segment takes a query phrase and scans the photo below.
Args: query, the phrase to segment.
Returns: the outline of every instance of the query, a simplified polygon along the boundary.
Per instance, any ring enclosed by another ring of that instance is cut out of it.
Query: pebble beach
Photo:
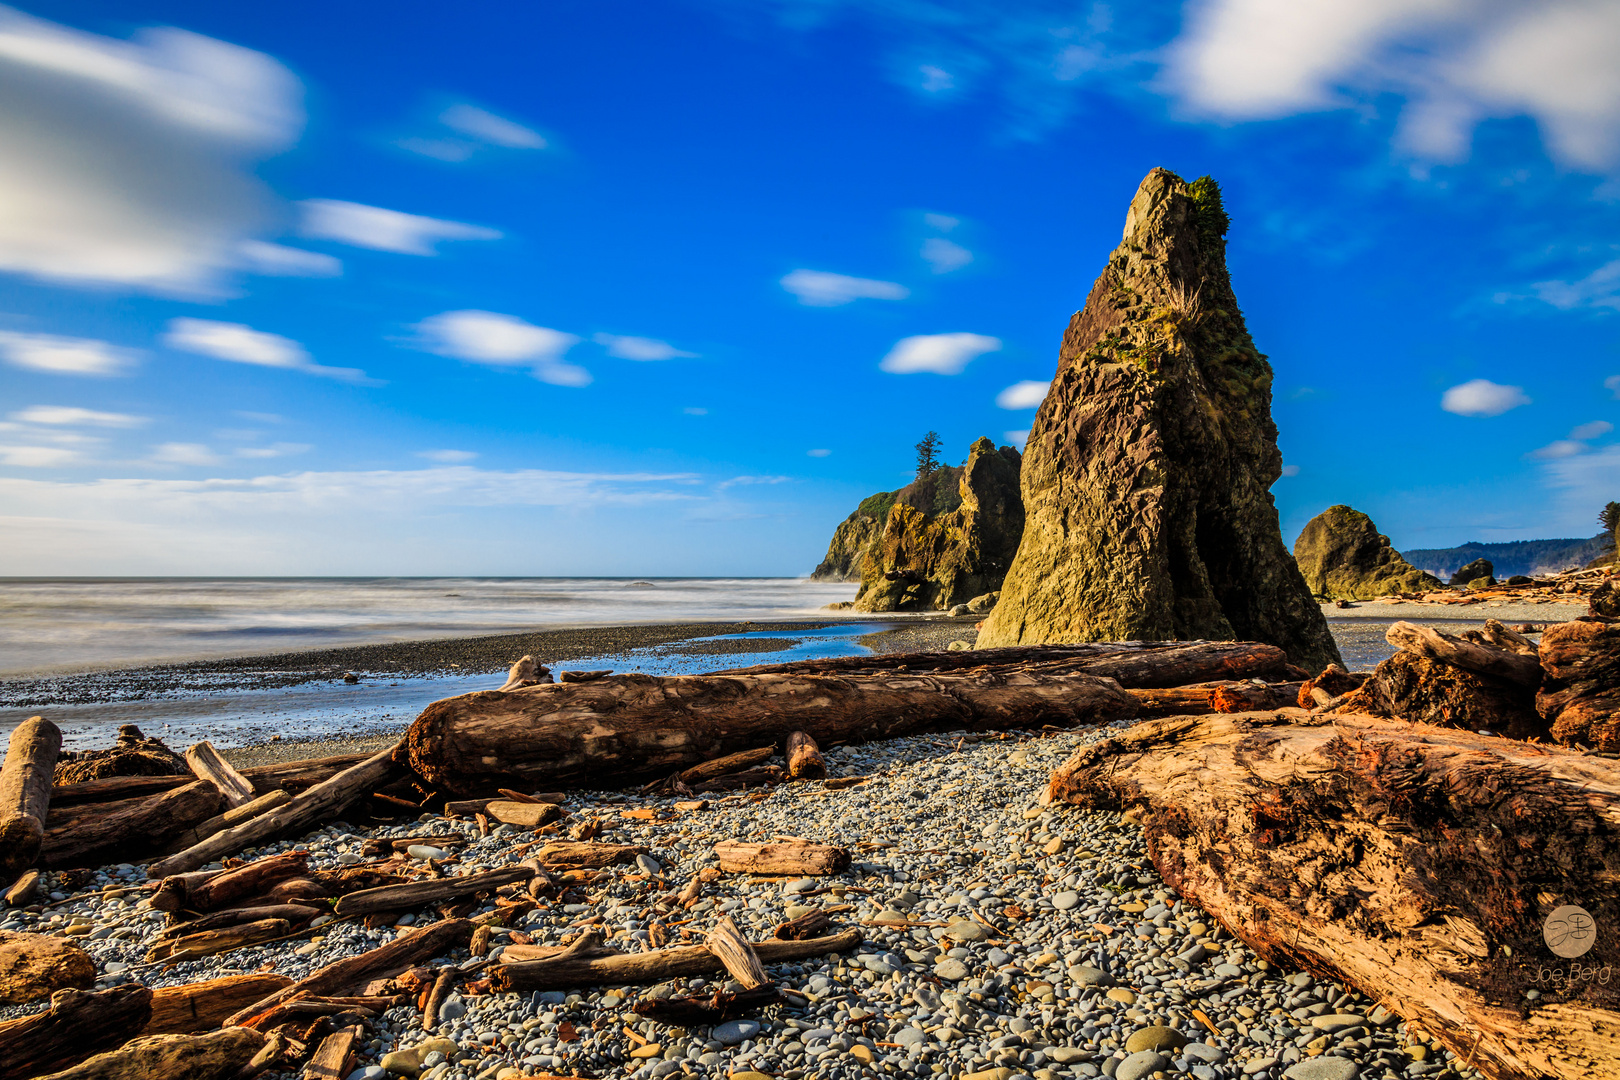
[[[436,1033],[421,1031],[418,1011],[399,1007],[382,1016],[352,1075],[358,1080],[415,1075],[431,1080],[499,1080],[553,1074],[593,1077],[859,1080],[892,1076],[1048,1080],[1103,1076],[1119,1080],[1168,1077],[1339,1080],[1475,1076],[1422,1033],[1344,987],[1262,962],[1161,882],[1148,861],[1140,829],[1120,815],[1037,804],[1049,772],[1083,743],[1108,734],[1099,730],[1004,736],[951,733],[827,750],[830,776],[868,778],[840,791],[814,781],[711,799],[701,811],[624,790],[571,793],[565,823],[598,818],[607,840],[650,847],[636,866],[614,868],[582,902],[548,904],[496,932],[494,958],[511,941],[554,944],[592,923],[620,950],[646,950],[658,921],[673,943],[700,939],[720,914],[729,914],[754,941],[815,906],[830,911],[834,929],[859,927],[865,941],[854,953],[768,967],[787,994],[787,1005],[714,1027],[679,1028],[643,1020],[628,1008],[644,994],[663,996],[702,988],[701,978],[648,987],[584,987],[568,992],[453,997]],[[391,928],[330,921],[297,938],[168,965],[141,962],[165,918],[142,902],[143,868],[123,864],[52,883],[48,908],[7,912],[0,929],[62,933],[79,940],[95,959],[102,987],[137,978],[153,988],[266,969],[297,979],[343,956],[361,953],[438,916],[427,910],[406,914]],[[503,824],[481,839],[472,821],[434,817],[370,829],[341,821],[297,839],[243,852],[244,859],[307,848],[317,868],[359,863],[364,840],[459,832],[467,839],[446,866],[457,875],[507,865],[530,834]],[[666,900],[713,860],[716,840],[788,834],[848,847],[856,860],[845,873],[805,880],[722,876],[686,911]],[[461,952],[449,958],[472,967],[482,962]]]

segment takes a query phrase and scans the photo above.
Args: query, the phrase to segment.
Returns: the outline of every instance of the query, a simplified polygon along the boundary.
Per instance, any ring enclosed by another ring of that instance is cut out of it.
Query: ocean
[[[856,585],[791,578],[444,578],[190,578],[0,579],[0,677],[95,670],[158,663],[299,651],[340,646],[609,625],[814,618],[826,604],[853,599]]]

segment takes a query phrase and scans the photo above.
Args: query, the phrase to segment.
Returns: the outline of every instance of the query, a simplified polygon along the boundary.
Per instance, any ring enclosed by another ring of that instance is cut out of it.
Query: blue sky
[[[1274,490],[1289,543],[1310,516],[1337,501],[1368,511],[1399,547],[1594,533],[1597,510],[1620,486],[1620,7],[1607,0],[1222,0],[1130,5],[911,0],[392,5],[327,2],[270,5],[58,3],[0,14],[0,574],[799,574],[816,564],[835,525],[863,495],[906,482],[915,440],[935,428],[954,462],[980,434],[1006,442],[1028,427],[1065,326],[1116,242],[1133,188],[1154,165],[1220,180],[1232,219],[1229,263],[1255,339],[1277,370],[1274,409],[1288,472]]]

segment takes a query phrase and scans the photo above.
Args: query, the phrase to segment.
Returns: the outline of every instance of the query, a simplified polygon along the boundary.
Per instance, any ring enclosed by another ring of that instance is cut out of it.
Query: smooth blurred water
[[[800,617],[815,614],[828,603],[853,599],[856,585],[791,579],[649,578],[257,578],[29,579],[0,579],[0,675],[291,651],[338,646],[587,626]]]

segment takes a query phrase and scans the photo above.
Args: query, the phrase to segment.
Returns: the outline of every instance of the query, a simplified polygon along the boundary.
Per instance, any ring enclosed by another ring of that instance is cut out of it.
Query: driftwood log
[[[1050,674],[1085,674],[1114,679],[1127,689],[1176,687],[1202,682],[1258,678],[1279,680],[1304,677],[1292,671],[1282,649],[1259,642],[1197,641],[1057,644],[1002,647],[954,652],[900,653],[807,660],[726,670],[715,675],[778,674],[879,675],[897,672],[930,673],[957,671],[986,666],[1043,671]]]
[[[8,1077],[34,1077],[70,1067],[95,1053],[121,1045],[144,1027],[150,1017],[152,991],[141,985],[127,985],[101,991],[62,990],[52,995],[49,1010],[0,1023],[0,1066]]]
[[[516,801],[508,799],[495,799],[488,802],[482,812],[495,821],[527,829],[532,829],[559,819],[563,813],[562,808],[554,804],[531,801]]]
[[[928,730],[967,728],[992,730],[1104,722],[1135,715],[1136,702],[1111,681],[1085,676],[982,669],[930,675],[893,674],[865,677],[780,675],[655,677],[630,673],[585,683],[540,685],[509,692],[480,692],[433,703],[411,724],[397,757],[433,785],[460,794],[475,795],[501,787],[601,785],[610,778],[661,775],[802,730],[820,742],[859,742]]]
[[[52,935],[0,931],[0,1005],[25,1003],[44,1000],[60,989],[90,989],[96,978],[95,964],[87,953],[71,940]]]
[[[236,809],[254,800],[255,794],[252,782],[224,760],[210,742],[204,741],[189,748],[184,756],[193,773],[198,779],[210,782],[219,790],[227,809]]]
[[[153,991],[150,1017],[140,1035],[193,1034],[217,1028],[232,1013],[292,984],[291,979],[276,974],[261,973],[222,977]]]
[[[591,985],[622,985],[656,983],[677,977],[715,974],[726,970],[721,960],[704,945],[675,947],[645,952],[599,956],[558,956],[554,958],[495,965],[490,974],[490,986],[498,992],[552,990]],[[770,941],[753,943],[753,949],[763,964],[775,963],[849,951],[863,940],[858,930],[849,930],[836,935],[802,941]]]
[[[238,1080],[264,1046],[266,1037],[250,1029],[235,1028],[194,1035],[164,1034],[136,1038],[114,1050],[99,1054],[69,1069],[53,1074],[44,1080],[157,1080],[161,1078],[183,1078],[187,1080]]]
[[[713,848],[721,870],[730,873],[745,873],[763,875],[822,875],[839,873],[848,868],[852,859],[846,849],[796,838],[780,838],[770,843],[758,843],[735,840],[718,842]]]
[[[159,793],[191,783],[196,778],[188,772],[174,775],[111,776],[69,784],[57,784],[52,790],[51,805],[62,807],[117,800]],[[241,769],[241,774],[251,781],[257,796],[281,789],[295,794],[326,780],[372,756],[365,753],[299,760]]]
[[[1620,936],[1602,931],[1620,923],[1620,763],[1555,747],[1364,716],[1315,716],[1291,711],[1148,720],[1078,753],[1053,774],[1047,798],[1090,807],[1134,809],[1140,815],[1152,860],[1168,884],[1210,913],[1265,960],[1350,984],[1442,1039],[1454,1053],[1497,1080],[1620,1075],[1620,983],[1588,977],[1620,962]],[[1600,929],[1590,950],[1572,960],[1551,952],[1556,908],[1584,907]]]
[[[307,874],[309,854],[303,851],[293,851],[266,857],[227,870],[176,875],[165,877],[150,900],[153,909],[170,912],[185,910],[205,913],[251,898],[266,894],[279,882]]]
[[[171,855],[184,850],[219,832],[244,822],[283,805],[294,797],[284,790],[277,789],[189,828],[170,840],[165,847],[164,854]]]
[[[370,981],[398,974],[417,964],[465,944],[470,940],[474,926],[466,919],[450,919],[437,922],[364,953],[328,964],[305,978],[237,1011],[224,1021],[225,1026],[251,1026],[285,1002],[300,997],[337,995],[362,988]]]
[[[1547,679],[1537,693],[1536,705],[1541,715],[1550,723],[1552,737],[1567,745],[1581,744],[1603,752],[1620,752],[1620,624],[1589,618],[1547,627],[1540,644],[1540,661]]]
[[[149,950],[144,959],[148,963],[160,960],[177,961],[201,957],[283,937],[291,932],[292,924],[286,919],[269,918],[168,938],[158,942]]]
[[[1542,670],[1536,657],[1481,643],[1472,642],[1432,628],[1418,626],[1408,622],[1396,622],[1386,632],[1386,640],[1402,650],[1478,674],[1533,689],[1541,682]]]
[[[541,868],[548,871],[560,871],[584,869],[601,869],[611,865],[633,862],[637,855],[650,853],[650,848],[642,845],[626,845],[586,841],[559,841],[544,845],[534,856]]]
[[[1332,711],[1403,719],[1415,722],[1474,731],[1484,730],[1517,739],[1546,738],[1548,725],[1534,709],[1534,692],[1525,685],[1475,672],[1413,652],[1400,651],[1383,661],[1359,688],[1331,704]]]
[[[787,761],[787,773],[790,780],[817,780],[826,778],[826,761],[816,741],[806,732],[794,731],[788,737],[784,751]]]
[[[107,749],[61,754],[55,766],[54,781],[58,784],[74,784],[90,780],[122,776],[190,776],[186,761],[156,737],[147,737],[133,724],[120,725],[114,745]]]
[[[157,878],[187,871],[282,835],[304,831],[315,825],[329,821],[351,803],[368,793],[393,771],[392,750],[385,750],[306,790],[281,807],[219,832],[183,851],[148,865],[148,877]]]
[[[338,900],[334,913],[338,917],[410,909],[451,899],[492,891],[502,885],[527,880],[535,874],[531,867],[518,866],[455,877],[449,877],[382,886],[349,893]]]
[[[344,1080],[350,1073],[350,1068],[356,1044],[363,1038],[363,1028],[357,1025],[328,1034],[321,1042],[304,1071],[305,1080]]]
[[[52,869],[81,866],[95,866],[112,860],[126,861],[148,852],[169,838],[214,816],[222,807],[219,792],[211,782],[195,781],[155,795],[106,803],[74,807],[52,813],[47,820],[45,839],[40,858],[41,865]]]
[[[55,765],[61,746],[61,732],[54,723],[37,716],[25,721],[12,731],[4,761],[0,766],[0,885],[8,885],[34,864],[42,849]]]

